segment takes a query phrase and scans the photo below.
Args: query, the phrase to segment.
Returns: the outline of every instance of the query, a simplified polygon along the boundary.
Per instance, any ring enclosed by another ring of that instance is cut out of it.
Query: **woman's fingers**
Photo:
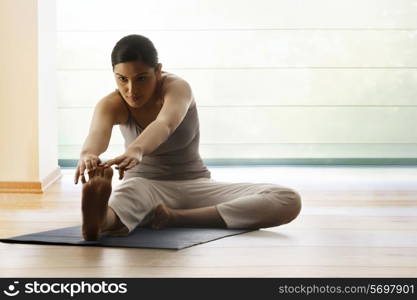
[[[84,174],[81,174],[81,181],[83,185],[84,183],[85,185],[86,181]]]
[[[123,169],[132,161],[129,159],[125,159],[118,165],[118,167]]]
[[[85,160],[85,164],[87,169],[87,173],[88,172],[92,170],[92,167],[91,160]]]
[[[137,161],[133,160],[126,166],[125,170],[127,170],[133,168],[137,163]]]
[[[103,166],[105,167],[109,167],[113,165],[115,163],[115,159],[111,159],[113,160],[110,160],[106,162],[105,162]]]
[[[77,184],[80,176],[82,176],[84,173],[85,167],[84,162],[81,161],[77,167],[75,177],[75,184]]]
[[[114,164],[118,164],[118,165],[126,159],[127,158],[123,155],[119,156],[106,162],[104,165],[105,167],[109,167]]]
[[[119,174],[119,179],[123,179],[125,171],[133,167],[138,163],[135,159],[122,155],[106,162],[102,165],[105,167],[109,167],[114,164],[117,164],[116,170],[118,170]]]
[[[97,159],[89,159],[85,161],[86,163],[86,165],[88,172],[95,170],[97,167]]]
[[[120,168],[119,169],[119,180],[121,180],[123,178],[124,174],[124,169]]]
[[[89,177],[89,180],[96,175],[98,175],[98,172],[101,171],[101,176],[104,176],[104,168],[99,168],[97,167],[88,169],[83,165],[85,164],[81,164],[81,165],[77,167],[74,178],[74,183],[77,184],[80,177],[83,184],[87,182],[85,172],[86,170]]]
[[[78,183],[80,176],[82,184],[86,183],[85,173],[86,169],[89,176],[89,180],[90,179],[95,176],[96,172],[97,169],[98,171],[98,165],[102,166],[102,163],[100,159],[97,155],[87,154],[89,155],[83,155],[80,159],[75,173],[74,182],[76,184]]]
[[[134,167],[137,163],[137,161],[135,160],[131,160],[129,164],[124,163],[115,168],[119,170],[119,179],[122,179],[124,176],[125,171],[126,171]]]
[[[85,164],[82,164],[80,167],[80,175],[84,175],[86,167],[85,168]]]
[[[84,172],[86,169],[89,177],[89,180],[93,177],[95,176],[95,170],[97,170],[97,162],[100,160],[96,159],[86,159],[84,162],[85,168],[83,165],[84,169],[82,173],[84,174]],[[85,181],[85,176],[84,179]]]
[[[97,168],[96,170],[92,169],[91,169],[87,172],[89,179],[89,180],[95,176]]]
[[[85,175],[85,171],[87,170],[85,163],[82,163],[80,167],[80,171],[81,181],[83,184],[86,183]]]
[[[77,184],[78,182],[79,175],[80,175],[79,169],[77,166],[74,179],[74,184]]]

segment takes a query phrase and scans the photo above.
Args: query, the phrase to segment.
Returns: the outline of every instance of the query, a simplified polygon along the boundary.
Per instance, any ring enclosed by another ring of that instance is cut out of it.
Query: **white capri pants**
[[[188,209],[215,206],[228,228],[256,228],[277,226],[288,223],[297,217],[301,209],[301,199],[299,194],[290,188],[268,183],[237,183],[221,182],[208,178],[202,178],[187,180],[156,180],[139,177],[131,177],[125,179],[113,189],[108,204],[115,212],[130,232],[137,226],[146,226],[152,218],[154,209],[161,203],[172,209]]]

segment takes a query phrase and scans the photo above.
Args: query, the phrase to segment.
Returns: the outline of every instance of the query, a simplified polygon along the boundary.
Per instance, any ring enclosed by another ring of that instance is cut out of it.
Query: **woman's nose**
[[[136,95],[135,90],[135,85],[134,87],[133,83],[128,83],[127,87],[127,91],[130,96],[132,96]]]

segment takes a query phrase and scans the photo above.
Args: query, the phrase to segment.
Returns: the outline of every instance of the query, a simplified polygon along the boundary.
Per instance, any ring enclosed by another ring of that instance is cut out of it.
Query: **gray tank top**
[[[183,120],[173,133],[153,152],[143,156],[142,162],[131,169],[125,172],[125,179],[132,177],[142,177],[150,179],[163,180],[185,180],[201,178],[211,178],[211,174],[200,157],[199,150],[199,119],[196,104],[193,96],[193,101],[188,110],[186,115]],[[144,129],[134,120],[129,107],[127,103],[123,100],[129,112],[128,120],[126,124],[118,124],[125,141],[125,149],[139,136]]]

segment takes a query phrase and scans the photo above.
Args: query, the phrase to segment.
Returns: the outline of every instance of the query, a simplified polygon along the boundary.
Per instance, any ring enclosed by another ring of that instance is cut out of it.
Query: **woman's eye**
[[[139,77],[139,81],[144,81],[146,78],[147,77]]]
[[[126,79],[121,77],[120,77],[118,78],[120,81],[124,81]]]

